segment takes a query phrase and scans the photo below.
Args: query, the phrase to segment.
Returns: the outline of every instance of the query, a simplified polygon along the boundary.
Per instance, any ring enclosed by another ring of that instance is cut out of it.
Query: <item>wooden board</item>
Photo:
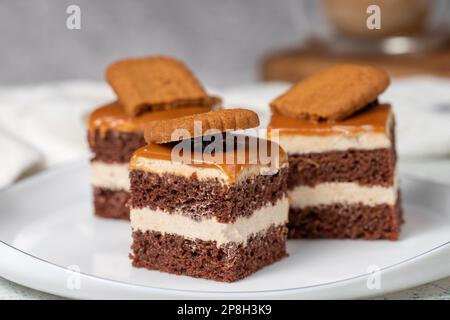
[[[262,65],[261,76],[262,80],[280,80],[284,81],[295,82],[300,80],[322,68],[339,63],[351,63],[372,64],[383,68],[388,71],[391,76],[408,76],[428,74],[437,76],[450,77],[450,44],[442,50],[434,52],[410,55],[334,55],[326,51],[315,45],[308,45],[303,48],[292,48],[272,53],[263,59]]]

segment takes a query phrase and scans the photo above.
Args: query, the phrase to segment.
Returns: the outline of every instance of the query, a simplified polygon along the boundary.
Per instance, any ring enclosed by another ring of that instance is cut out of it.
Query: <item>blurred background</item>
[[[163,53],[175,55],[189,64],[204,82],[214,86],[221,86],[253,81],[262,77],[295,80],[299,76],[311,69],[323,65],[323,61],[310,60],[321,55],[330,58],[330,52],[336,55],[347,55],[355,53],[374,55],[383,51],[396,54],[439,49],[445,46],[445,35],[449,30],[450,13],[448,0],[283,0],[279,1],[263,0],[187,0],[133,0],[129,1],[111,0],[14,0],[0,0],[0,38],[3,44],[0,50],[0,83],[9,85],[69,79],[102,79],[105,67],[112,61],[124,57]],[[382,12],[382,28],[378,30],[368,30],[366,24],[367,14],[366,9],[371,4],[378,4]],[[81,30],[66,29],[67,7],[74,4],[81,8]],[[413,38],[423,37],[418,41],[409,43],[404,38],[392,43],[392,36],[406,36]],[[403,72],[421,67],[414,63],[403,68]],[[446,53],[446,71],[449,75],[450,54]],[[296,51],[306,46],[308,50],[296,55]],[[298,66],[290,64],[293,59],[298,59]],[[379,39],[385,37],[391,40],[380,43]],[[285,48],[289,48],[289,52],[283,52]]]
[[[244,106],[258,110],[264,127],[269,116],[268,103],[295,82],[328,65],[344,62],[375,64],[386,69],[393,76],[392,84],[380,99],[392,103],[397,117],[398,148],[403,168],[410,172],[428,177],[425,166],[439,170],[438,179],[446,173],[450,184],[450,9],[450,1],[446,0],[197,0],[54,0],[16,1],[0,0],[0,148],[9,151],[0,160],[0,167],[9,169],[0,171],[0,188],[6,187],[18,179],[40,170],[87,155],[86,136],[86,119],[93,109],[114,99],[115,95],[104,81],[104,71],[108,64],[122,58],[155,54],[172,55],[186,62],[211,92],[223,96],[226,106]],[[420,168],[410,164],[409,159],[420,162]],[[79,10],[79,16],[75,18],[74,4]]]
[[[304,20],[305,14],[296,8],[298,16],[292,15],[292,6],[296,5],[295,1],[249,0],[245,1],[235,0],[220,1],[214,0],[133,0],[129,1],[113,0],[42,0],[34,1],[20,0],[16,1],[0,0],[0,34],[3,44],[0,54],[0,83],[5,84],[17,84],[66,79],[103,79],[104,69],[110,62],[123,57],[165,53],[176,56],[189,64],[203,81],[211,85],[228,85],[238,82],[246,82],[257,78],[259,60],[264,53],[285,45],[304,41],[308,35],[298,30],[296,20]],[[66,8],[73,3],[81,8],[81,30],[68,30],[66,26]]]

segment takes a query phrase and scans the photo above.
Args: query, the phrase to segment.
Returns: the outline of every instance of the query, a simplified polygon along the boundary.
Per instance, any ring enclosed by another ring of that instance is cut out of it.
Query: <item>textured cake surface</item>
[[[188,178],[169,174],[160,175],[133,169],[130,173],[132,195],[130,203],[133,208],[142,208],[146,207],[154,210],[158,208],[167,212],[182,212],[195,220],[214,217],[218,222],[227,223],[235,221],[238,217],[249,216],[256,210],[269,203],[274,204],[287,194],[287,186],[288,168],[283,168],[277,175],[258,175],[252,179],[248,179],[236,184],[228,185],[222,183],[216,179],[198,180],[194,175]]]
[[[95,215],[106,218],[120,219],[129,220],[129,209],[127,205],[130,195],[128,191],[114,191],[109,189],[105,189],[94,187],[94,203]]]
[[[131,161],[130,183],[131,187],[130,215],[133,238],[131,257],[134,266],[166,272],[221,281],[236,281],[287,255],[286,251],[287,223],[289,207],[287,192],[288,164],[285,156],[275,171],[268,173],[268,165],[256,164],[223,164],[207,162],[187,164],[180,164],[172,162],[169,151],[175,146],[153,146],[143,147],[135,152]]]
[[[218,247],[213,241],[191,240],[178,235],[149,232],[144,233],[139,231],[133,232],[132,254],[131,255],[133,266],[176,274],[209,279],[218,281],[231,282],[239,280],[267,265],[271,264],[287,256],[286,245],[287,228],[283,226],[269,228],[263,235],[255,235],[251,237],[246,245],[233,243]]]
[[[93,187],[94,209],[95,214],[100,217],[129,220],[129,209],[127,206],[130,196],[129,192],[128,163],[134,150],[145,144],[143,133],[137,132],[124,132],[108,130],[102,136],[99,130],[89,132],[88,140],[90,144],[90,148],[93,154],[91,161],[91,182]]]
[[[399,186],[396,169],[396,160],[394,121],[389,104],[388,105],[370,106],[348,118],[340,121],[317,123],[292,119],[273,114],[270,128],[279,129],[280,144],[288,152],[289,160],[288,192],[291,200],[289,218],[289,238],[329,238],[398,239],[402,220],[402,214],[399,193]]]
[[[130,197],[129,190],[128,166],[132,155],[135,150],[145,145],[143,130],[145,122],[160,119],[170,119],[170,118],[209,111],[210,107],[191,106],[184,108],[146,113],[137,117],[132,117],[125,113],[120,103],[116,101],[96,109],[90,116],[89,120],[88,141],[92,154],[91,163],[91,182],[93,187],[94,207],[95,214],[101,217],[108,218],[129,219],[129,210],[127,203]]]
[[[340,239],[347,238],[356,239],[360,238],[368,240],[385,239],[394,240],[398,239],[401,225],[403,221],[402,210],[400,206],[400,199],[398,199],[394,205],[381,204],[372,206],[368,206],[360,203],[350,204],[335,203],[328,205],[311,206],[304,208],[291,208],[289,215],[289,238],[336,238]]]

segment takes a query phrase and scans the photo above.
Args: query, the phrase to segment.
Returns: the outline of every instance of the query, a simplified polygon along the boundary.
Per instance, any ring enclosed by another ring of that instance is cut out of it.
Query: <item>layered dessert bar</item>
[[[133,152],[146,144],[143,131],[145,123],[149,121],[162,120],[211,111],[209,107],[190,107],[143,113],[141,116],[133,117],[126,114],[119,102],[113,102],[97,109],[90,115],[89,122],[88,140],[92,155],[91,162],[91,182],[93,189],[94,206],[95,214],[101,217],[123,219],[129,219],[129,209],[126,205],[129,199],[129,161]]]
[[[379,104],[376,99],[373,103],[367,103],[356,111],[348,112],[342,117],[335,117],[331,112],[313,108],[314,112],[309,111],[315,118],[303,116],[299,117],[275,107],[273,111],[269,129],[278,129],[279,143],[288,153],[290,171],[288,181],[288,191],[290,199],[289,228],[289,238],[329,238],[398,239],[402,220],[396,164],[395,131],[395,122],[391,107],[387,104]],[[363,89],[347,84],[353,91],[348,92],[345,87],[335,93],[344,103],[338,104],[345,109],[345,100],[354,101],[353,96],[368,94]],[[318,94],[327,95],[326,90],[331,87],[323,75],[308,81],[317,82],[322,81],[329,86],[314,85],[319,87]],[[299,98],[299,109],[302,109],[302,94],[309,94],[301,84],[297,97],[290,100],[292,107]],[[355,70],[350,66],[329,71],[339,71],[345,79],[347,75],[351,79]],[[357,77],[359,85],[372,75],[371,74]],[[369,99],[375,99],[379,90],[374,90]],[[323,107],[328,104],[326,100],[319,104]],[[316,101],[307,99],[309,105]],[[369,84],[365,84],[368,88],[372,88]]]
[[[129,197],[128,163],[133,152],[140,147],[145,145],[143,129],[146,122],[163,120],[210,111],[214,107],[220,104],[220,98],[209,96],[192,73],[182,62],[170,57],[153,56],[142,58],[126,59],[114,63],[109,66],[106,73],[107,80],[118,97],[118,100],[94,110],[89,119],[88,141],[93,156],[91,160],[91,178],[92,182],[95,214],[101,217],[123,219],[129,219],[129,211],[127,204]]]
[[[139,149],[133,154],[130,164],[130,182],[131,186],[130,215],[133,241],[131,255],[133,266],[177,274],[229,282],[241,279],[261,268],[286,256],[287,221],[289,205],[287,195],[287,183],[288,167],[287,156],[279,146],[266,140],[257,140],[258,145],[265,143],[269,144],[273,154],[277,154],[277,161],[270,163],[252,162],[248,159],[257,159],[259,152],[244,144],[245,161],[240,161],[239,147],[225,148],[219,162],[203,159],[193,150],[189,155],[189,159],[197,159],[187,163],[174,162],[173,151],[177,145],[176,141],[157,145],[166,139],[150,139],[150,144]],[[203,113],[202,124],[217,123],[221,126],[229,120],[217,121],[221,111]],[[246,128],[249,123],[239,127],[239,120],[233,119],[227,129]],[[175,128],[167,121],[160,125],[168,128]],[[209,144],[204,144],[201,149],[205,151]],[[199,118],[193,117],[185,117],[190,120]],[[232,111],[242,113],[242,109]],[[179,126],[185,128],[186,123]],[[159,137],[165,136],[163,131]]]

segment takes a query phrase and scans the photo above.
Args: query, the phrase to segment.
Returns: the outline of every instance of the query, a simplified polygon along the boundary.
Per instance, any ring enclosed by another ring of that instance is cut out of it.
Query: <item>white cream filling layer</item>
[[[364,131],[357,133],[350,133],[346,132],[345,127],[342,127],[342,133],[337,132],[337,133],[330,135],[319,135],[285,134],[279,136],[279,143],[284,150],[290,154],[296,154],[317,153],[335,151],[345,151],[349,149],[372,150],[382,148],[390,148],[392,144],[390,134],[393,123],[393,117],[391,113],[386,121],[385,132]]]
[[[94,187],[98,187],[103,188],[114,190],[129,190],[130,186],[128,164],[108,163],[103,162],[99,161],[92,161],[91,164],[91,182]]]
[[[291,207],[296,208],[302,208],[323,205],[329,205],[337,203],[352,204],[361,203],[368,206],[373,206],[381,204],[393,205],[397,202],[398,188],[398,184],[397,179],[392,187],[370,186],[362,186],[356,183],[345,182],[333,183],[321,183],[313,187],[305,186],[298,186],[288,192],[290,199]]]
[[[216,241],[217,246],[232,242],[245,244],[250,236],[267,229],[273,225],[277,226],[286,224],[288,218],[289,202],[287,197],[281,199],[274,205],[269,205],[257,210],[249,217],[240,217],[233,223],[220,223],[214,218],[204,219],[200,221],[196,221],[179,213],[168,213],[161,210],[151,210],[147,208],[138,209],[133,207],[130,212],[131,226],[134,231],[140,231],[144,232],[149,231],[159,232],[165,234],[175,234],[193,240],[198,239],[206,241]]]
[[[198,167],[170,161],[140,157],[135,161],[133,168],[135,170],[141,170],[161,175],[165,173],[181,176],[189,178],[195,173],[199,180],[214,179],[216,178],[220,181],[227,182],[231,178],[219,168]],[[264,174],[274,174],[279,170],[269,171],[271,169],[267,166],[259,165],[247,165],[239,175],[236,180],[243,180],[252,176]],[[281,165],[283,167],[289,166],[287,162]]]
[[[366,150],[391,147],[391,141],[388,135],[384,133],[363,133],[353,136],[340,134],[323,136],[293,135],[283,135],[279,137],[279,144],[290,154],[296,154],[317,153],[333,151],[345,151],[349,149],[361,149]]]
[[[134,164],[134,170],[141,170],[154,173],[160,175],[167,173],[180,176],[189,177],[196,172],[197,178],[201,180],[211,178],[216,178],[220,180],[223,180],[227,178],[226,174],[220,170],[212,168],[203,168],[200,170],[196,167],[185,164],[172,162],[171,161],[161,160],[139,157]]]

